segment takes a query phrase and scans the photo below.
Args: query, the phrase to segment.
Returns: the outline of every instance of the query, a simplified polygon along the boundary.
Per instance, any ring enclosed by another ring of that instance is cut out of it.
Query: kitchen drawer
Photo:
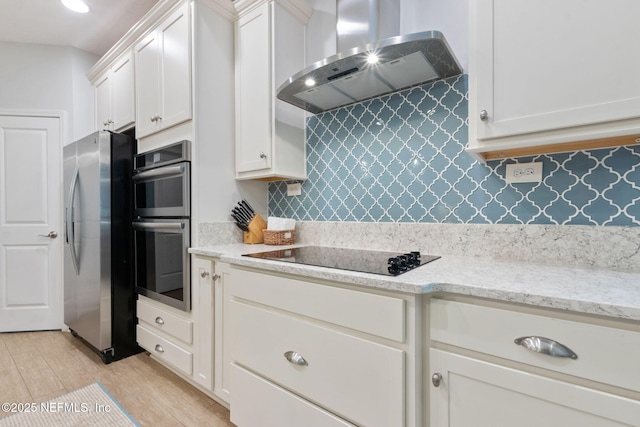
[[[626,330],[502,309],[437,299],[433,299],[430,304],[431,340],[473,350],[511,360],[640,392],[640,383],[637,376],[640,353],[640,333]],[[515,343],[515,339],[529,336],[544,337],[564,345],[576,353],[577,359],[555,357],[535,352]]]
[[[193,357],[192,353],[157,335],[143,326],[137,325],[136,329],[137,335],[137,341],[139,345],[147,350],[157,358],[163,360],[179,369],[191,377],[192,373]]]
[[[354,427],[354,425],[345,421],[309,402],[232,363],[231,368],[232,381],[234,385],[234,391],[231,395],[231,422],[240,427],[250,427],[254,426],[267,427],[299,426],[310,427]]]
[[[283,387],[355,423],[373,427],[404,426],[405,397],[404,377],[405,355],[404,351],[355,337],[270,310],[235,301],[231,304],[231,321],[236,331],[243,332],[232,337],[231,355],[234,362]],[[301,366],[288,361],[284,354],[290,351],[298,352],[306,361],[308,366]],[[232,397],[238,389],[237,384],[233,383]]]
[[[400,342],[405,341],[405,301],[401,298],[362,292],[285,277],[266,274],[240,269],[233,270],[234,279],[231,288],[232,296],[249,300],[298,314]]]
[[[188,344],[193,343],[192,321],[178,316],[144,301],[137,300],[137,316],[139,320],[146,322],[145,327],[161,331],[171,336],[179,339]]]

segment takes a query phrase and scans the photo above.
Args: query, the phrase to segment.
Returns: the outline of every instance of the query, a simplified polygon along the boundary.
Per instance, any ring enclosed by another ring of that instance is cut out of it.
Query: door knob
[[[58,233],[54,231],[50,231],[47,235],[43,235],[39,234],[38,236],[43,237],[47,237],[53,239],[57,237],[58,235]]]

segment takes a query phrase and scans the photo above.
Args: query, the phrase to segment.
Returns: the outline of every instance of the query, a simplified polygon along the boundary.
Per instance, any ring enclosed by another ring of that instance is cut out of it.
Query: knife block
[[[264,243],[263,230],[267,228],[267,224],[262,217],[258,214],[256,214],[248,225],[249,231],[247,232],[243,232],[243,240],[245,244],[255,244]]]

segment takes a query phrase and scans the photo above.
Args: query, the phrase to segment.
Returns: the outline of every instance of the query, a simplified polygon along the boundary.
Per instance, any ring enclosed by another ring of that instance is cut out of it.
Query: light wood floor
[[[69,333],[55,332],[0,333],[0,403],[37,403],[48,400],[95,382],[100,382],[141,426],[234,426],[229,420],[229,411],[150,358],[146,352],[104,365],[98,356],[83,343]],[[9,415],[0,411],[0,418]]]

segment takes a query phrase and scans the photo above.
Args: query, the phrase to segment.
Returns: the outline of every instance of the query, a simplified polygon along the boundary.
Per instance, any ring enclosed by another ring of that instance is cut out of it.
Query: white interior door
[[[61,212],[61,122],[59,117],[35,117],[0,115],[0,332],[59,329],[63,326],[61,274],[62,262]]]

